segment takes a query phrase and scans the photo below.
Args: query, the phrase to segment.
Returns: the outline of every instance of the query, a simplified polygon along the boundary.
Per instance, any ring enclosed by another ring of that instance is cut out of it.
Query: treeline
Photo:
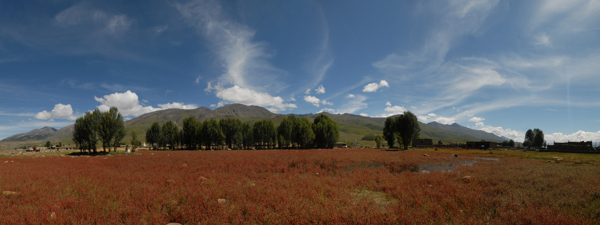
[[[153,123],[146,131],[146,140],[154,150],[162,149],[175,149],[179,146],[188,150],[215,149],[221,149],[225,146],[230,149],[268,149],[279,148],[283,149],[290,148],[333,148],[339,138],[339,128],[336,122],[323,114],[316,116],[312,124],[308,118],[297,118],[293,115],[284,118],[278,127],[272,120],[257,120],[254,124],[244,123],[238,118],[211,119],[198,122],[194,116],[185,118],[181,129],[172,121],[165,122],[162,126],[157,122]]]
[[[406,151],[411,144],[412,140],[419,137],[421,129],[416,116],[410,111],[407,111],[402,114],[396,117],[388,117],[385,122],[383,132],[383,138],[386,140],[389,147],[392,149],[397,142],[399,146],[403,146]]]
[[[101,112],[97,109],[91,112],[87,112],[84,116],[77,119],[74,125],[73,137],[72,139],[79,150],[97,153],[97,142],[100,141],[105,152],[108,150],[110,153],[110,147],[114,147],[114,152],[126,135],[123,118],[116,107],[112,107],[106,112]]]

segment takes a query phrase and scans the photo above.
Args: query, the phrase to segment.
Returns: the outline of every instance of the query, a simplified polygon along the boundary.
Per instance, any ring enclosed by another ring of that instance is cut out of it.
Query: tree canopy
[[[402,141],[402,145],[406,151],[410,145],[413,139],[418,138],[421,130],[419,123],[416,116],[409,111],[405,111],[404,114],[397,116],[395,122],[395,126],[398,133],[399,137]]]
[[[395,121],[393,117],[388,117],[385,122],[383,130],[383,137],[387,142],[388,146],[391,148],[393,148],[395,144],[395,140],[397,135],[397,133],[395,125]]]
[[[336,122],[330,119],[327,115],[323,114],[319,114],[314,120],[313,126],[312,126],[315,137],[315,145],[319,148],[333,148],[338,140],[339,138],[339,128]]]

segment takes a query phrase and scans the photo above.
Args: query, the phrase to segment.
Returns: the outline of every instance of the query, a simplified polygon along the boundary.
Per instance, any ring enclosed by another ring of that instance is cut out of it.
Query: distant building
[[[433,146],[433,140],[431,139],[413,139],[412,144],[413,147],[420,148],[425,147],[429,147]]]
[[[337,142],[335,146],[335,147],[340,148],[347,148],[347,144],[344,142]]]
[[[587,141],[589,142],[580,141],[582,142],[554,142],[554,145],[548,145],[546,150],[541,150],[539,151],[550,152],[562,152],[581,153],[593,153],[597,152],[593,149],[592,141]]]
[[[496,142],[489,142],[483,141],[485,142],[467,142],[463,147],[463,148],[470,149],[486,149],[484,150],[491,149],[496,149],[498,145],[497,144]]]

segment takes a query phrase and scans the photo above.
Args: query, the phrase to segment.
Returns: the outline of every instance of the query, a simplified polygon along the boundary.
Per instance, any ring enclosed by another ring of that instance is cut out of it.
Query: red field
[[[454,157],[450,152],[418,151],[388,151],[361,149],[355,150],[205,151],[143,152],[139,155],[59,157],[38,157],[0,158],[0,190],[5,192],[0,199],[0,224],[117,224],[165,224],[172,222],[187,224],[221,224],[225,223],[296,224],[322,223],[333,224],[483,224],[600,224],[600,167],[593,165],[548,162],[540,160],[521,159],[513,156],[484,154],[480,156],[464,153]],[[496,156],[498,161],[483,159]],[[426,174],[422,169],[435,169]],[[463,180],[463,176],[470,176],[471,180]],[[217,199],[225,199],[226,203],[219,203]]]

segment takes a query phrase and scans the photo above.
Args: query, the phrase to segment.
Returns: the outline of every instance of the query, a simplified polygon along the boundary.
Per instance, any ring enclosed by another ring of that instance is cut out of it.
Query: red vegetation
[[[562,224],[598,224],[600,220],[600,167],[591,165],[571,165],[501,156],[498,161],[477,160],[476,155],[460,155],[456,157],[444,152],[428,152],[429,157],[418,151],[399,152],[362,149],[354,150],[207,151],[144,152],[140,155],[119,156],[8,158],[8,163],[0,163],[0,191],[9,191],[13,193],[0,196],[0,212],[2,224],[165,224],[172,222],[187,224],[259,223],[276,224],[341,223],[350,224]],[[438,170],[423,174],[421,168],[441,168],[453,168],[451,172]],[[467,161],[474,164],[454,167]]]

